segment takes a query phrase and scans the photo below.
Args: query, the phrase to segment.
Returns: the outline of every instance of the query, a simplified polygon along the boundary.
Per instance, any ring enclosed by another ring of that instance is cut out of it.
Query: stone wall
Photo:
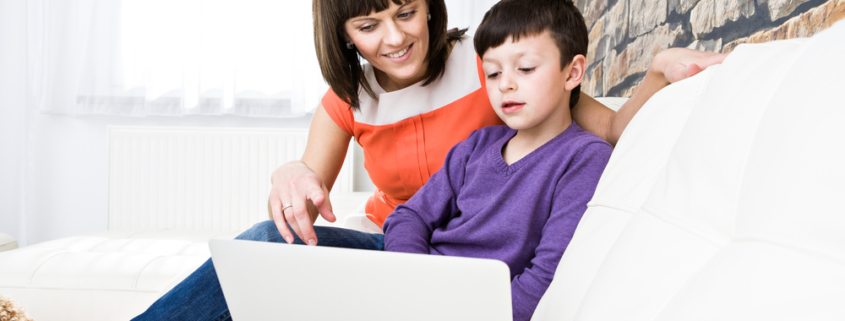
[[[590,42],[587,57],[587,74],[582,86],[583,91],[594,96],[606,96],[629,97],[644,76],[652,59],[659,51],[671,47],[685,47],[716,52],[729,52],[741,43],[758,43],[767,41],[810,36],[828,27],[845,16],[845,0],[574,0],[584,17],[589,30]]]

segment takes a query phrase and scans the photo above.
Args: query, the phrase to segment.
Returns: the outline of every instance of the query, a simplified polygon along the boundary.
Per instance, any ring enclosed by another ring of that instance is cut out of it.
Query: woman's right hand
[[[653,60],[648,72],[662,74],[667,83],[674,83],[693,76],[713,65],[720,64],[728,55],[728,53],[718,53],[702,51],[685,48],[669,48],[658,53]]]
[[[271,215],[280,233],[289,244],[294,242],[294,237],[287,225],[308,245],[316,245],[317,239],[313,225],[318,213],[329,222],[334,222],[335,218],[329,199],[329,192],[327,187],[319,176],[302,161],[292,161],[284,164],[274,171],[271,177],[272,187],[269,199]]]

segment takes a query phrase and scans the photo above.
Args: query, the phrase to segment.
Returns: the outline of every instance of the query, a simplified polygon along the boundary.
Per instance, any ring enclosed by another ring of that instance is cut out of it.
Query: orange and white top
[[[481,63],[473,48],[471,38],[465,37],[456,43],[446,63],[444,75],[427,86],[422,86],[422,82],[397,91],[385,92],[377,83],[372,66],[366,63],[363,67],[367,81],[378,96],[377,101],[365,93],[360,95],[360,111],[354,111],[330,89],[322,99],[322,104],[330,117],[345,131],[354,137],[364,150],[364,165],[377,189],[367,203],[366,210],[368,218],[380,227],[396,206],[405,202],[421,188],[433,173],[440,169],[449,150],[457,143],[465,139],[473,131],[486,126],[503,124],[492,109],[486,91]]]

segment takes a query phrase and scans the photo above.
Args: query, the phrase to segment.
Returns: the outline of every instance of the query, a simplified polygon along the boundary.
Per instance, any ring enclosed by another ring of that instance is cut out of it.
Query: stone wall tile
[[[667,17],[667,0],[630,0],[629,30],[631,37],[634,37],[642,35],[652,30],[659,25],[665,22]]]
[[[615,48],[609,52],[607,57],[603,60],[602,88],[602,93],[605,95],[612,86],[610,83],[616,79],[617,82],[625,77],[626,75],[628,59],[628,50],[623,50],[618,56]]]
[[[669,12],[673,11],[678,13],[683,14],[687,12],[695,6],[698,0],[668,0],[668,8]]]
[[[723,26],[729,21],[737,21],[741,16],[750,17],[755,14],[755,7],[754,0],[702,0],[692,9],[690,19],[693,33],[699,38],[719,27]]]
[[[668,48],[675,43],[676,39],[684,37],[685,33],[681,25],[671,27],[668,25],[661,25],[649,33],[639,37],[631,43],[617,56],[615,50],[611,51],[612,54],[605,58],[603,81],[604,93],[608,92],[616,86],[622,83],[628,76],[646,72],[651,62],[656,54],[661,51]]]
[[[715,52],[721,52],[723,47],[722,38],[715,40],[696,40],[692,43],[686,47],[688,48],[702,51]]]
[[[619,95],[617,96],[622,97],[626,97],[630,98],[633,94],[638,89],[640,82],[641,84],[642,79],[640,79],[636,84],[630,87],[623,89]]]
[[[841,20],[845,19],[845,0],[832,0],[827,3],[814,9],[809,10],[806,14],[810,16],[808,19],[808,25],[817,27],[807,36],[812,35],[831,26]]]
[[[603,59],[609,49],[614,48],[626,40],[628,28],[627,11],[627,1],[618,1],[600,20],[595,23],[590,31],[587,58],[588,65],[596,61]]]
[[[593,1],[591,0],[574,0],[573,2],[576,7],[582,14],[583,15],[585,11],[587,5],[588,5]]]
[[[810,0],[763,0],[759,3],[766,3],[769,10],[770,20],[774,21],[790,14],[795,10],[795,8]]]
[[[748,37],[744,38],[737,39],[728,43],[723,46],[722,51],[724,53],[728,53],[733,51],[737,46],[741,44],[748,43]]]
[[[712,31],[716,23],[714,15],[715,0],[702,0],[693,8],[690,17],[690,21],[693,32],[695,35],[699,35],[703,33]]]
[[[603,88],[601,83],[602,79],[602,64],[597,64],[592,70],[588,69],[582,82],[582,92],[583,92],[593,97],[600,97],[604,96]]]
[[[606,37],[603,37],[604,31],[604,20],[602,19],[597,22],[590,31],[588,36],[589,40],[587,51],[586,60],[587,65],[590,65],[599,60],[603,58],[607,49],[606,41]]]
[[[809,37],[831,26],[836,22],[845,18],[845,0],[832,0],[820,6],[812,9],[804,13],[788,20],[780,26],[755,33],[747,37],[735,40],[725,45],[722,52],[732,52],[739,44],[748,43],[759,43],[801,37]]]
[[[604,17],[605,27],[605,33],[610,39],[609,46],[614,47],[625,41],[628,35],[629,26],[628,13],[629,10],[628,1],[620,0],[612,7]]]
[[[608,0],[586,0],[584,1],[579,1],[575,3],[584,18],[586,26],[590,28],[600,19],[601,19],[605,12],[608,4]],[[622,2],[627,0],[616,0]]]

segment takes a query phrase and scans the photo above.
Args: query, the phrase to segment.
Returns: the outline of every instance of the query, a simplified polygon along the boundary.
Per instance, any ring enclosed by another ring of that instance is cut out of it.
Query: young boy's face
[[[516,43],[510,38],[498,47],[487,49],[482,58],[482,65],[486,78],[487,92],[491,103],[498,116],[511,128],[519,130],[534,129],[543,129],[537,127],[555,126],[560,127],[569,116],[569,93],[564,87],[570,71],[569,67],[561,68],[559,50],[547,30],[538,35],[521,37]]]

